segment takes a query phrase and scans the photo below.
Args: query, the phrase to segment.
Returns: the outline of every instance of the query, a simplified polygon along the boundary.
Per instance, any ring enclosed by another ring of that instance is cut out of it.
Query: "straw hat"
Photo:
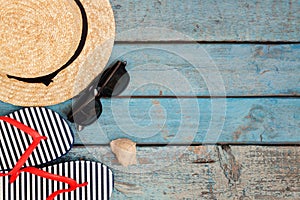
[[[115,24],[112,9],[108,0],[0,0],[0,94],[0,100],[6,102],[16,105],[25,106],[43,106],[56,104],[72,98],[85,88],[103,69],[107,63],[112,50],[115,34]]]

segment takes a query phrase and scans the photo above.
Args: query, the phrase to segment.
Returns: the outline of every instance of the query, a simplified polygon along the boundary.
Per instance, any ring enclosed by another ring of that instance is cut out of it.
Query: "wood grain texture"
[[[123,99],[116,98],[102,100],[103,108],[103,112],[97,123],[87,127],[76,135],[76,144],[107,144],[112,140],[125,137],[131,139],[139,144],[179,144],[202,143],[238,143],[257,144],[300,143],[300,109],[299,98],[259,98],[199,99],[195,98],[163,99]],[[65,117],[71,106],[71,101],[67,103],[50,107]]]
[[[128,64],[127,68],[131,77],[129,87],[121,94],[127,96],[209,96],[294,96],[300,94],[300,45],[265,45],[243,44],[199,44],[195,43],[189,44],[157,44],[118,44],[114,47],[111,62],[118,59],[126,60]]]
[[[117,32],[116,43],[111,60],[119,58],[127,60],[131,79],[130,85],[120,98],[102,100],[103,112],[98,122],[78,133],[71,123],[76,136],[75,145],[71,152],[56,162],[84,159],[100,161],[112,168],[115,175],[115,188],[112,199],[184,199],[253,200],[280,199],[300,200],[300,146],[197,146],[187,147],[191,143],[211,143],[260,144],[300,144],[300,138],[300,57],[300,44],[282,44],[300,42],[300,0],[253,0],[249,1],[241,0],[210,1],[192,0],[110,0],[115,14]],[[138,165],[125,168],[120,165],[107,145],[111,140],[124,137],[132,139],[140,145],[137,150]],[[65,118],[71,107],[72,100],[50,107]],[[0,102],[0,116],[21,108]],[[225,98],[209,99],[208,96],[233,96],[239,98]],[[183,145],[162,147],[158,146],[177,143]],[[273,45],[254,44],[271,42]]]
[[[76,147],[62,160],[73,160],[84,159],[100,161],[112,168],[115,178],[115,188],[112,199],[194,199],[247,200],[286,199],[295,200],[300,199],[300,147],[276,147],[254,146],[196,146],[192,147],[138,147],[137,154],[139,164],[125,168],[120,165],[108,147]]]
[[[295,42],[299,41],[300,35],[300,29],[299,25],[300,21],[300,4],[298,0],[284,1],[268,0],[262,1],[258,0],[246,1],[242,0],[236,1],[232,0],[220,1],[209,1],[191,0],[187,1],[177,0],[150,0],[146,1],[134,0],[110,0],[113,7],[114,13],[116,19],[117,35],[117,41],[231,41],[284,41]]]
[[[131,99],[116,98],[112,99],[102,99],[103,113],[97,122],[87,127],[82,131],[77,133],[72,123],[71,125],[76,135],[75,144],[108,144],[111,140],[125,137],[131,139],[139,144],[162,144],[219,143],[236,143],[257,144],[300,143],[300,114],[300,107],[299,98],[247,98],[209,99],[185,98]],[[72,106],[71,100],[64,103],[49,107],[49,108],[61,114],[65,119]],[[4,103],[0,103],[0,115],[5,115],[19,108]]]

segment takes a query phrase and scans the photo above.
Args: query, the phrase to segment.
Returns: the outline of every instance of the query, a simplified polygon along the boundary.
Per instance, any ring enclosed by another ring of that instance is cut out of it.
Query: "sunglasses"
[[[113,65],[109,67],[101,74],[100,78],[92,82],[88,88],[81,93],[81,94],[74,98],[72,107],[71,111],[67,115],[69,121],[76,124],[77,130],[81,131],[84,127],[89,125],[96,121],[100,116],[102,112],[102,105],[100,99],[102,97],[112,97],[117,96],[123,92],[129,84],[130,78],[128,73],[125,68],[128,62],[124,61],[116,61]]]

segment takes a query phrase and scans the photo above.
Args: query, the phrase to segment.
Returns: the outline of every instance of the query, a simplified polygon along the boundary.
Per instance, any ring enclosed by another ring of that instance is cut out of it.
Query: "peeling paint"
[[[216,147],[220,163],[220,166],[226,178],[228,179],[229,183],[230,184],[238,182],[240,178],[241,174],[241,170],[242,166],[236,159],[231,150],[231,147],[228,145],[224,145]]]

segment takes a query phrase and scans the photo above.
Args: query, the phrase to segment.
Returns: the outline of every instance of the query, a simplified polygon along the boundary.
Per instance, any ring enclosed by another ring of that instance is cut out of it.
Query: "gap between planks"
[[[164,45],[173,44],[196,44],[194,43],[203,44],[229,44],[234,45],[239,44],[258,45],[283,45],[296,44],[300,44],[300,41],[199,41],[181,40],[177,40],[157,41],[156,40],[150,41],[120,41],[116,40],[115,43],[115,45],[124,45],[131,44],[140,45],[159,44],[166,44]]]
[[[127,95],[114,97],[112,98],[116,99],[178,99],[222,99],[256,99],[261,98],[259,99],[276,98],[293,98],[295,99],[300,98],[300,94],[278,94],[276,95],[266,95],[260,96],[256,95],[240,96],[185,96],[177,95],[179,96],[160,95],[152,96],[148,95],[144,95],[126,96]]]
[[[214,145],[217,146],[222,146],[226,145],[235,146],[241,146],[239,147],[246,146],[250,146],[252,145],[264,147],[300,147],[300,143],[271,143],[273,144],[267,143],[253,144],[238,142],[240,143],[225,142],[224,143],[206,144],[197,143],[187,144],[166,144],[156,143],[158,144],[152,143],[151,144],[143,143],[139,144],[138,142],[136,145],[136,147],[144,148],[151,147],[184,147],[189,146],[189,147],[208,146]],[[108,147],[111,145],[107,144],[94,144],[91,143],[87,144],[74,144],[73,147],[78,148],[82,148],[86,147],[91,148],[104,147]]]

